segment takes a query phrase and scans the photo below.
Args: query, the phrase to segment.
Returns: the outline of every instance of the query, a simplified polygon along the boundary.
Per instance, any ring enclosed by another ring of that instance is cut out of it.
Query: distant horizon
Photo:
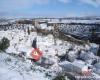
[[[12,17],[0,16],[0,20],[2,17],[2,19],[7,18],[12,18],[12,19],[16,18],[14,19],[19,18],[77,18],[90,17],[100,17],[100,15],[90,15],[86,16],[60,16],[62,17],[54,16],[36,16],[26,17],[28,16],[21,17],[23,16]]]
[[[36,16],[34,17],[0,17],[0,19],[31,19],[38,18],[36,19],[42,18],[40,19],[44,18],[42,19],[48,18],[52,18],[56,19],[59,18],[57,19],[62,18],[89,18],[87,17],[96,18],[100,18],[100,16],[71,16],[59,17],[43,17],[39,16],[41,17]]]

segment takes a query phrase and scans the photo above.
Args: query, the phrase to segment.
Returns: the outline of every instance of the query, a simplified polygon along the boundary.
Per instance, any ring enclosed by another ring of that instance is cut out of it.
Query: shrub
[[[62,75],[61,76],[57,76],[52,80],[67,80],[64,78],[66,77]]]
[[[10,46],[10,42],[7,38],[3,37],[0,42],[0,51],[4,51]]]

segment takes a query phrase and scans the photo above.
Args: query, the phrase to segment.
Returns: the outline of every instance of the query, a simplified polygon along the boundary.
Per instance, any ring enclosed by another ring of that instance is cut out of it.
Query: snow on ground
[[[40,72],[39,70],[35,70],[35,65],[34,64],[32,65],[25,61],[22,61],[18,59],[8,55],[9,54],[1,53],[0,54],[0,80],[51,80],[45,76],[45,72]]]
[[[57,62],[57,58],[53,55],[57,54],[55,52],[55,47],[51,47],[54,45],[53,40],[51,35],[49,35],[46,37],[37,36],[37,33],[34,32],[29,35],[28,34],[24,32],[19,30],[17,31],[18,30],[13,31],[7,30],[9,31],[0,31],[0,39],[4,38],[2,37],[7,37],[10,41],[10,46],[6,51],[6,53],[0,53],[0,80],[52,80],[52,78],[53,78],[55,74],[53,73],[51,77],[49,79],[46,75],[49,71],[53,72],[51,71],[53,69],[54,71],[53,67],[52,69],[46,69],[31,63],[31,61],[29,60],[22,61],[17,58],[14,57],[13,54],[20,54],[22,52],[28,53],[28,51],[30,51],[32,47],[31,47],[33,39],[36,37],[37,37],[37,44],[39,48],[43,53],[43,56],[49,58],[51,62],[52,61],[56,63]],[[49,52],[46,52],[46,50],[49,50]],[[49,57],[51,54],[51,58]],[[32,67],[33,65],[33,69]]]
[[[10,41],[10,45],[8,49],[7,48],[6,53],[0,53],[0,80],[52,80],[52,79],[56,74],[57,73],[63,69],[58,65],[59,62],[63,62],[60,57],[65,57],[68,53],[68,56],[67,56],[70,60],[74,60],[79,57],[82,59],[83,57],[84,59],[86,58],[87,60],[90,59],[95,56],[95,53],[92,53],[95,51],[98,46],[91,44],[91,46],[89,45],[84,45],[86,46],[73,44],[72,43],[65,41],[60,40],[58,39],[56,40],[57,44],[55,46],[54,41],[54,37],[52,35],[42,36],[39,35],[35,32],[31,32],[31,34],[29,35],[25,32],[21,30],[9,30],[5,31],[0,31],[0,39],[4,38],[2,37],[7,37]],[[43,57],[36,63],[33,64],[29,61],[31,60],[24,59],[26,60],[20,60],[20,59],[13,56],[11,55],[14,54],[21,54],[23,52],[27,54],[32,48],[31,46],[34,38],[37,38],[37,46],[43,53]],[[51,72],[49,78],[48,76],[44,76],[49,72]],[[96,49],[93,52],[91,52],[92,50],[90,49]],[[86,57],[87,53],[88,55],[89,57]],[[46,64],[47,68],[44,67]],[[85,55],[81,57],[80,57],[81,55]],[[89,56],[90,55],[91,53],[91,56]],[[42,65],[39,65],[40,64]]]

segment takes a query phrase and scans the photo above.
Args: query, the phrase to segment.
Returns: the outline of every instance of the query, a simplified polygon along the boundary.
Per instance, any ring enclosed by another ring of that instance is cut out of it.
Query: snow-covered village
[[[99,80],[100,78],[100,48],[99,44],[100,36],[99,32],[100,30],[100,24],[97,22],[100,20],[86,20],[86,23],[85,20],[61,19],[48,19],[40,18],[42,19],[37,18],[39,19],[16,19],[6,20],[2,19],[0,25],[0,80],[82,80],[80,79],[89,80],[87,79]],[[96,37],[97,40],[92,39],[90,38]]]

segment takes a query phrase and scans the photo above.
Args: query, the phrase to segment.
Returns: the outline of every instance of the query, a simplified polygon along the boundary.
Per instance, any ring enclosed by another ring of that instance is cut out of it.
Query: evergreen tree
[[[10,45],[10,41],[6,38],[4,36],[0,42],[0,51],[5,51],[5,49],[7,49]]]

